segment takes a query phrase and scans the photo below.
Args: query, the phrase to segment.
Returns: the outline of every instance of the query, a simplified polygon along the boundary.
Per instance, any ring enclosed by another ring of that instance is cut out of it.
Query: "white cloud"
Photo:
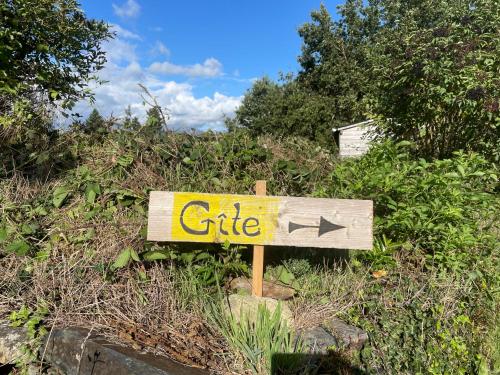
[[[118,38],[128,39],[137,40],[139,41],[143,39],[137,34],[130,31],[126,29],[117,24],[110,24],[112,31],[116,32]]]
[[[170,51],[161,41],[157,41],[151,51],[153,54],[158,55],[170,56]]]
[[[122,116],[126,107],[130,105],[133,113],[143,121],[145,120],[147,108],[143,105],[141,96],[142,91],[138,85],[140,83],[147,87],[151,94],[156,97],[161,106],[167,108],[171,116],[170,120],[167,125],[170,129],[181,130],[188,130],[192,128],[200,130],[212,129],[217,130],[224,130],[224,116],[233,116],[236,109],[241,103],[242,97],[229,96],[216,92],[210,96],[196,97],[193,91],[193,86],[188,83],[162,79],[150,70],[144,68],[139,64],[135,51],[135,46],[122,39],[118,38],[109,42],[105,47],[108,54],[108,62],[105,68],[99,74],[100,78],[108,82],[102,85],[92,87],[95,94],[95,107],[104,115]],[[91,110],[87,102],[80,102],[74,110],[86,118]]]
[[[136,46],[124,40],[119,38],[115,38],[105,42],[103,45],[103,48],[106,52],[106,56],[109,63],[114,64],[125,64],[137,61],[138,59],[135,49],[136,49]]]
[[[188,65],[186,66],[182,65],[178,65],[168,62],[155,62],[149,66],[148,70],[153,73],[157,73],[175,75],[184,75],[194,77],[213,77],[222,75],[222,65],[217,59],[213,58],[208,58],[201,64]]]
[[[115,14],[120,17],[123,18],[133,18],[137,16],[140,12],[141,7],[140,6],[135,0],[127,0],[126,2],[121,5],[121,6],[113,3],[112,6]]]
[[[157,73],[165,73],[165,63],[158,63],[163,69],[144,68],[139,62],[134,41],[141,40],[139,36],[118,26],[114,25],[118,37],[105,43],[103,47],[108,57],[108,61],[104,69],[99,72],[99,77],[108,83],[92,87],[95,94],[95,107],[105,116],[123,116],[125,108],[130,105],[132,111],[141,121],[145,120],[147,108],[143,104],[139,83],[147,87],[151,94],[156,97],[161,106],[167,108],[171,116],[170,120],[167,125],[170,129],[181,130],[188,130],[192,128],[200,130],[212,129],[217,130],[224,130],[224,116],[233,117],[236,109],[240,104],[243,97],[237,96],[229,96],[216,92],[208,96],[197,97],[194,93],[194,88],[190,83],[167,80]],[[182,75],[212,77],[220,75],[219,79],[227,79],[222,73],[222,64],[214,58],[208,58],[204,63],[187,66],[169,64],[166,69]],[[88,102],[79,102],[74,111],[86,117],[90,113],[91,109]]]

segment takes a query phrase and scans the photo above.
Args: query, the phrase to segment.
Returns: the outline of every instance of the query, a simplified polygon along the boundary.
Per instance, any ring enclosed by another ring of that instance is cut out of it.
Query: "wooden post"
[[[264,245],[254,245],[253,253],[252,276],[252,296],[262,297],[263,289],[264,263]],[[255,190],[257,196],[261,195],[266,195],[266,180],[257,180]]]

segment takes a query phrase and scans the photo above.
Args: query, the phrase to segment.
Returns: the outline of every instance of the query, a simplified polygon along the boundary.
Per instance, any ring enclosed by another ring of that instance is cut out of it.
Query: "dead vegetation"
[[[220,302],[219,285],[223,285],[229,276],[248,275],[248,264],[241,259],[242,250],[226,250],[218,246],[184,246],[150,243],[145,240],[148,194],[150,190],[190,191],[251,194],[256,179],[267,179],[270,195],[358,197],[389,194],[391,187],[380,189],[380,184],[397,182],[396,191],[404,191],[403,200],[395,193],[394,198],[406,205],[408,180],[398,175],[388,179],[387,174],[399,172],[385,161],[370,174],[365,169],[375,168],[377,157],[370,156],[356,164],[348,162],[341,164],[326,151],[309,142],[298,139],[273,140],[266,137],[256,140],[244,134],[169,135],[164,139],[148,139],[125,132],[112,133],[97,142],[85,134],[69,132],[62,135],[51,156],[38,165],[35,159],[20,168],[4,169],[0,182],[0,316],[4,319],[25,305],[34,312],[40,304],[49,308],[43,324],[47,327],[82,326],[103,334],[115,342],[168,357],[191,366],[208,368],[214,373],[245,374],[250,356],[233,347],[207,313],[208,301]],[[484,358],[493,358],[498,331],[488,331],[496,297],[485,298],[486,290],[498,280],[492,270],[499,258],[492,248],[489,257],[472,259],[466,268],[452,272],[441,264],[430,265],[428,255],[413,249],[414,239],[396,245],[379,233],[373,252],[365,252],[347,262],[315,266],[299,262],[292,279],[300,293],[290,303],[296,328],[315,326],[325,319],[338,317],[367,331],[370,337],[368,349],[349,358],[352,366],[379,371],[409,373],[430,363],[428,352],[437,359],[441,370],[466,366],[470,369],[480,366]],[[334,180],[335,173],[343,168],[359,172],[359,176]],[[461,258],[450,252],[450,264],[462,267]],[[367,193],[364,189],[371,184],[376,171],[381,177]],[[118,263],[125,251],[129,256]],[[418,197],[423,189],[415,186]],[[382,148],[381,155],[392,155]]]
[[[104,145],[93,145],[85,135],[68,133],[61,141],[72,153],[69,169],[63,169],[60,160],[53,161],[46,176],[15,173],[0,182],[0,210],[4,224],[12,238],[21,238],[29,244],[31,256],[25,257],[3,251],[0,261],[0,315],[4,317],[24,305],[34,309],[41,303],[46,304],[50,312],[45,323],[48,327],[81,326],[102,333],[115,342],[167,357],[190,366],[208,368],[215,373],[244,373],[241,356],[229,350],[226,341],[207,319],[202,302],[214,291],[198,283],[194,275],[170,261],[136,263],[122,269],[112,270],[112,263],[124,248],[133,248],[139,255],[148,249],[165,249],[144,240],[147,211],[147,191],[152,190],[188,190],[242,193],[251,192],[255,177],[264,176],[273,182],[272,191],[278,194],[290,194],[288,181],[299,178],[304,182],[310,181],[310,172],[319,171],[319,163],[312,161],[300,171],[295,170],[300,161],[290,167],[279,161],[308,158],[278,142],[263,146],[247,137],[221,137],[216,134],[202,138],[188,135],[172,135],[166,143],[156,142],[152,144],[139,137],[132,146],[129,139],[109,138]],[[62,207],[54,207],[53,194],[59,187],[67,190]],[[90,184],[99,184],[99,191],[91,201],[87,192]],[[23,234],[19,229],[23,223],[33,226],[33,233]],[[323,159],[326,155],[318,148],[318,158]],[[290,145],[297,150],[304,145]]]

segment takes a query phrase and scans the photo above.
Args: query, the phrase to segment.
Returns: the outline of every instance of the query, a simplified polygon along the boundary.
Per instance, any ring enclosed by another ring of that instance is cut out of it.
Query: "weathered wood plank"
[[[262,297],[263,293],[264,262],[264,245],[254,245],[253,253],[252,272],[252,294],[258,297]],[[266,181],[262,180],[256,181],[256,196],[266,196]]]
[[[239,195],[161,192],[151,192],[149,208],[148,231],[148,239],[155,241],[210,242],[222,243],[227,240],[232,243],[266,245],[352,249],[372,249],[373,202],[366,200],[352,200],[313,198]]]

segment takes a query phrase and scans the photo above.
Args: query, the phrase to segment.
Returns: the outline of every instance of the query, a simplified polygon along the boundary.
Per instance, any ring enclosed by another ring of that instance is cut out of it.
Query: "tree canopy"
[[[300,69],[295,75],[289,74],[279,83],[266,79],[258,80],[247,93],[231,125],[249,128],[253,133],[295,134],[324,142],[332,142],[331,128],[372,117],[378,119],[379,132],[396,140],[410,140],[416,143],[418,152],[428,157],[445,157],[456,149],[482,150],[498,157],[500,65],[500,2],[493,0],[453,1],[449,0],[432,1],[349,0],[339,8],[340,18],[334,22],[325,6],[311,13],[311,21],[299,27],[299,34],[303,41],[299,61]]]
[[[92,97],[87,87],[89,80],[96,78],[92,75],[104,66],[106,59],[101,43],[112,35],[107,24],[86,17],[76,0],[2,0],[0,4],[0,93],[20,95],[32,98],[41,96],[51,101],[57,100],[62,107],[70,108],[76,100]]]
[[[461,149],[482,151],[498,159],[500,152],[499,142],[500,120],[499,102],[500,98],[500,3],[492,0],[440,2],[424,1],[406,12],[402,10],[397,26],[379,33],[372,57],[373,73],[377,78],[376,96],[373,100],[372,112],[383,120],[382,132],[398,140],[405,139],[415,142],[422,154],[437,157],[445,157],[455,150]]]

